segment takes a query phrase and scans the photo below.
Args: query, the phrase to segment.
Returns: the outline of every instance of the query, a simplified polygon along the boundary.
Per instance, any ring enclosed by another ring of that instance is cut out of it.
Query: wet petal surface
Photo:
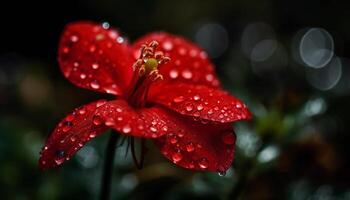
[[[151,91],[149,102],[151,101],[162,105],[184,115],[188,115],[197,118],[224,123],[233,122],[233,121],[251,119],[251,114],[245,104],[240,100],[224,91],[200,85],[178,84],[173,84],[171,85],[163,86],[161,90],[155,90]]]
[[[236,138],[231,124],[226,124],[210,123],[199,121],[194,121],[189,117],[182,116],[176,113],[163,111],[167,114],[167,120],[169,129],[169,133],[159,138],[154,140],[155,143],[159,148],[162,154],[173,163],[177,165],[188,169],[206,171],[212,171],[224,173],[231,165],[234,157],[234,149]]]
[[[85,143],[94,138],[105,131],[108,128],[105,126],[97,126],[92,122],[94,114],[97,108],[107,102],[105,100],[101,100],[80,107],[76,109],[71,113],[64,118],[56,127],[52,133],[47,140],[41,152],[39,163],[40,167],[44,169],[55,167],[70,159],[77,151],[85,145]]]
[[[64,76],[77,86],[96,91],[118,95],[125,91],[130,81],[132,74],[132,65],[134,61],[132,54],[125,38],[121,36],[117,30],[107,28],[101,24],[97,24],[88,22],[77,22],[67,25],[62,35],[59,46],[58,60]]]
[[[168,133],[168,128],[164,119],[163,113],[161,112],[161,108],[145,108],[135,109],[129,106],[127,102],[123,100],[115,100],[109,102],[102,106],[98,108],[94,117],[94,121],[105,125],[111,128],[115,129],[122,134],[129,136],[141,137],[146,138],[156,138]]]

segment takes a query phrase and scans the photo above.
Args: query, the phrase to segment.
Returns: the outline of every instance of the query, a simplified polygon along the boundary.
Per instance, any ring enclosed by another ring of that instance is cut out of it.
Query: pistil
[[[158,46],[158,42],[153,41],[149,43],[142,45],[139,58],[136,61],[133,66],[134,73],[133,78],[131,82],[131,90],[127,93],[127,97],[130,104],[135,107],[141,107],[145,106],[149,89],[152,83],[154,83],[163,79],[162,75],[159,73],[158,68],[163,64],[167,63],[171,58],[164,56],[164,52],[156,50]]]

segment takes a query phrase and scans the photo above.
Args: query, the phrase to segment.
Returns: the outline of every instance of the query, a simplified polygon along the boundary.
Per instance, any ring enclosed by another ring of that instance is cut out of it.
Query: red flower
[[[91,90],[115,95],[115,100],[109,101],[101,100],[79,107],[61,121],[47,140],[40,157],[40,166],[44,169],[57,166],[69,159],[88,141],[111,128],[126,136],[152,139],[163,155],[177,165],[188,169],[212,171],[226,171],[233,161],[236,138],[231,123],[238,120],[250,119],[251,115],[245,104],[221,89],[212,64],[207,57],[206,53],[194,44],[181,37],[162,32],[149,34],[139,39],[132,45],[114,29],[88,22],[71,23],[66,27],[60,42],[58,57],[60,66],[64,76],[77,86]]]

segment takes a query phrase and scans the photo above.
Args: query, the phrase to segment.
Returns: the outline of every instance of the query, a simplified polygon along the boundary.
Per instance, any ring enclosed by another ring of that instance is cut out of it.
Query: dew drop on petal
[[[81,79],[85,79],[86,78],[86,74],[82,73],[81,72],[80,77]]]
[[[186,110],[189,112],[193,110],[193,106],[191,104],[186,106]]]
[[[73,142],[77,141],[76,140],[76,137],[74,136],[73,136],[69,139]]]
[[[93,118],[93,124],[97,126],[102,124],[102,119],[98,116],[96,114]]]
[[[214,77],[212,74],[207,74],[205,77],[208,82],[209,82],[213,81]]]
[[[173,44],[169,41],[165,41],[162,46],[163,46],[164,50],[168,51],[172,50],[173,46]]]
[[[73,42],[77,42],[79,38],[77,37],[79,36],[73,35],[70,37],[70,40]]]
[[[197,110],[199,111],[203,110],[203,106],[204,105],[200,104],[198,105],[197,106]]]
[[[178,141],[176,136],[172,135],[173,136],[170,136],[169,140],[171,144],[176,144]]]
[[[89,134],[90,139],[91,138],[95,138],[96,137],[96,133],[94,132],[93,132]]]
[[[192,72],[186,69],[187,70],[182,71],[182,77],[186,79],[191,79],[193,75]]]
[[[130,125],[125,125],[122,130],[122,132],[126,134],[131,132],[131,128]]]
[[[200,100],[200,96],[198,95],[196,95],[192,98],[196,101]]]
[[[187,144],[186,147],[186,151],[188,152],[192,152],[196,149],[195,148],[192,142],[191,142]]]
[[[176,69],[172,69],[174,70],[169,71],[169,74],[170,78],[175,79],[178,77],[178,71]]]
[[[90,83],[91,88],[95,89],[99,89],[100,87],[100,86],[97,80],[95,80],[91,82]]]
[[[93,69],[98,69],[99,68],[99,64],[98,63],[94,63],[91,65]]]
[[[119,36],[117,39],[117,43],[121,44],[122,43],[124,42],[124,38]]]
[[[68,132],[72,127],[73,123],[69,121],[65,121],[63,125],[62,131],[64,132]]]
[[[219,174],[217,175],[221,176],[221,177],[226,175],[226,171],[221,171],[217,173]]]
[[[183,102],[185,98],[182,96],[177,96],[179,97],[175,97],[173,100],[173,102],[178,103]]]
[[[115,125],[115,122],[113,118],[108,118],[107,120],[106,118],[105,124],[106,126],[110,126],[110,127]]]
[[[174,163],[176,163],[182,160],[183,157],[181,153],[180,152],[176,152],[172,154],[172,159]]]
[[[151,126],[150,129],[152,132],[157,132],[157,128],[153,126]]]
[[[201,169],[205,169],[209,167],[208,166],[209,164],[207,159],[205,158],[203,158],[199,160],[198,163],[198,164]]]

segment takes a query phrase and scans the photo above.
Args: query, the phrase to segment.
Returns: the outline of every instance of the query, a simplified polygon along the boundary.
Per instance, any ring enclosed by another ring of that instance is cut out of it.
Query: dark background
[[[235,163],[224,177],[211,173],[197,173],[177,168],[161,157],[157,150],[151,149],[144,170],[136,170],[129,157],[125,158],[123,147],[118,149],[113,179],[113,197],[119,199],[271,199],[350,199],[349,121],[350,67],[350,30],[349,17],[350,6],[345,2],[333,0],[326,1],[308,0],[287,1],[273,0],[266,1],[240,0],[193,1],[189,0],[167,1],[156,0],[142,1],[129,0],[125,1],[102,0],[98,1],[4,1],[0,3],[0,187],[1,199],[97,199],[102,162],[107,136],[102,136],[91,142],[61,168],[42,172],[38,168],[37,161],[40,149],[45,139],[57,122],[72,109],[102,96],[98,94],[77,88],[64,79],[57,64],[56,58],[58,41],[65,24],[78,20],[90,20],[102,23],[108,21],[112,27],[118,27],[131,41],[148,32],[162,30],[182,35],[197,43],[207,50],[217,67],[217,71],[226,89],[246,102],[254,114],[254,120],[247,123],[240,122],[235,125],[238,138]],[[328,49],[325,53],[309,55],[321,49]],[[321,60],[325,66],[309,65]],[[303,40],[311,41],[311,45],[301,46]]]

